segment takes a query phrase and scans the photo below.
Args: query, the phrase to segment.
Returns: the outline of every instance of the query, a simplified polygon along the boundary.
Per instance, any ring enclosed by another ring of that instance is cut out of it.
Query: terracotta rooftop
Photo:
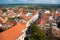
[[[27,21],[32,17],[30,16],[22,16],[22,20],[23,18],[26,22]]]
[[[54,17],[60,16],[60,12],[58,15],[58,13],[53,15],[56,16]]]
[[[0,33],[0,40],[16,40],[19,36],[23,34],[21,31],[25,28],[27,27],[25,23],[20,23],[16,25],[9,29],[4,31],[5,32]]]
[[[5,18],[4,20],[1,16],[0,19],[0,21],[3,22],[5,21]]]
[[[10,21],[5,22],[6,25],[11,25],[13,23]]]
[[[46,14],[44,14],[40,17],[44,19],[45,17],[45,19],[49,19],[49,16]]]

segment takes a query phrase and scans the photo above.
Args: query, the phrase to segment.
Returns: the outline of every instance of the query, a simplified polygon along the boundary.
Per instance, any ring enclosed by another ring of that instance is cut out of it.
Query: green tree
[[[44,32],[36,25],[32,25],[31,28],[32,31],[31,32],[32,36],[31,34],[31,40],[46,40],[46,36]]]

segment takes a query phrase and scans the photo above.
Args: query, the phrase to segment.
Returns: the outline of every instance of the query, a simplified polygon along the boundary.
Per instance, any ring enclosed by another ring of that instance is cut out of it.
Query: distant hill
[[[45,8],[50,8],[48,7],[55,8],[60,8],[60,4],[0,4],[0,8],[11,7],[16,7],[14,8],[18,7],[22,7],[26,6],[38,8],[40,7]]]

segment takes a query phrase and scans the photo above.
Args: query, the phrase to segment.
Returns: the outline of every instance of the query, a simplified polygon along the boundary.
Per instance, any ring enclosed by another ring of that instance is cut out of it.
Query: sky
[[[32,4],[30,3],[42,4],[60,4],[60,0],[0,0],[0,4],[16,4],[27,3],[27,4],[29,3]]]

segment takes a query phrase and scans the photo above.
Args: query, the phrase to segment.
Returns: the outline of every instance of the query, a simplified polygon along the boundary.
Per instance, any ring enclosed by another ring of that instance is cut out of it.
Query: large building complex
[[[2,15],[0,18],[0,29],[1,31],[0,36],[0,40],[24,40],[24,39],[26,36],[26,32],[31,23],[35,22],[38,18],[39,14],[38,11],[34,10],[33,11],[33,12],[26,11],[22,8],[19,8],[18,11],[14,9],[9,8],[5,8],[7,9],[7,11],[4,15],[4,12],[3,15],[1,14],[2,12],[2,10],[0,10],[1,13],[0,14]],[[20,18],[19,17],[21,18],[17,20],[18,19],[8,20],[8,18],[11,19],[16,17]]]

